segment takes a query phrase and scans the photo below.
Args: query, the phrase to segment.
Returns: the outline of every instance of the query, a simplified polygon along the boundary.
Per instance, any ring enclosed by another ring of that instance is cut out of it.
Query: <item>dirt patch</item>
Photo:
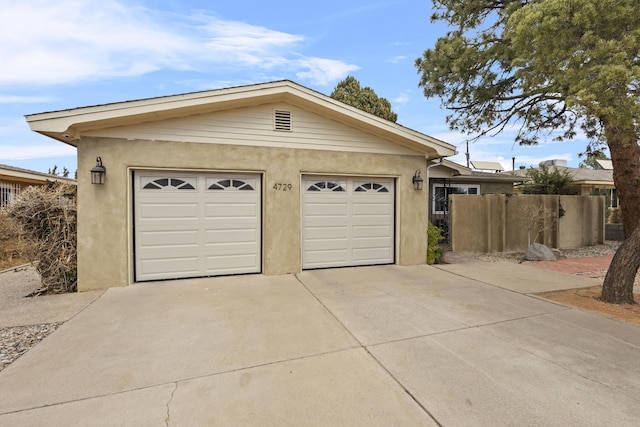
[[[593,287],[550,292],[536,294],[544,298],[584,310],[593,312],[620,320],[626,322],[640,325],[640,304],[611,304],[605,303],[599,300],[602,289],[601,285]],[[637,293],[633,295],[637,303],[640,301],[640,294]]]

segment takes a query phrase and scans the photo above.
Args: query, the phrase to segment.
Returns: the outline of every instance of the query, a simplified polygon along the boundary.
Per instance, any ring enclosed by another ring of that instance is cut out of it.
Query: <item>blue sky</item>
[[[286,1],[90,0],[0,0],[3,23],[0,30],[0,163],[45,172],[54,165],[76,171],[75,148],[30,131],[23,115],[85,106],[287,79],[329,95],[338,82],[350,75],[389,100],[398,116],[398,123],[457,146],[460,154],[449,159],[465,164],[465,136],[448,129],[439,99],[426,100],[418,86],[419,78],[413,62],[447,30],[443,24],[430,24],[431,1],[326,0],[321,2]],[[517,165],[531,166],[549,158],[566,159],[571,167],[581,162],[577,155],[587,146],[584,140],[563,143],[551,142],[535,147],[514,146],[514,134],[508,131],[498,136],[485,138],[470,145],[471,160],[501,161],[506,170],[511,168],[513,156]]]

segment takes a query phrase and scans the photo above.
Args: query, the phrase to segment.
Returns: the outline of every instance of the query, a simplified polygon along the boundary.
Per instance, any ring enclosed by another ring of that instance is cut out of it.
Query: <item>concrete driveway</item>
[[[562,285],[573,276],[515,265],[513,287],[498,264],[480,263],[438,268],[385,266],[307,271],[295,276],[244,276],[151,283],[111,289],[0,374],[0,426],[71,426],[75,425],[110,426],[310,425],[325,426],[417,425],[474,426],[518,425],[635,426],[640,418],[640,328],[559,305],[522,293],[535,291],[537,286]],[[590,279],[574,278],[585,287],[593,284]],[[482,281],[469,278],[477,273]]]

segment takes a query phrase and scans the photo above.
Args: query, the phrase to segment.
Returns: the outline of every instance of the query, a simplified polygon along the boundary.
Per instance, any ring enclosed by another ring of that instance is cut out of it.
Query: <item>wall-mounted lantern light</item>
[[[421,178],[421,174],[420,170],[416,170],[416,171],[412,179],[413,184],[415,190],[422,190],[423,186],[423,179]]]
[[[101,157],[96,157],[96,165],[91,170],[91,180],[92,184],[98,184],[103,185],[104,183],[106,172],[106,168],[102,165],[102,161]]]

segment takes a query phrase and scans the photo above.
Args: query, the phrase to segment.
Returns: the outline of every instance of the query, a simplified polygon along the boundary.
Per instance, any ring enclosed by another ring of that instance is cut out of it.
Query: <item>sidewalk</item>
[[[561,272],[595,278],[600,278],[604,277],[614,255],[606,255],[604,256],[560,259],[556,261],[546,261],[528,262],[526,265],[536,268]]]

